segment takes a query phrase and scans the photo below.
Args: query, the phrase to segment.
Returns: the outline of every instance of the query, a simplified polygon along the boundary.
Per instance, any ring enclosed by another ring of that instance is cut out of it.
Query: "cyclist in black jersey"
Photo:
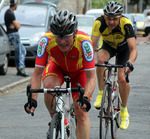
[[[121,3],[115,1],[111,1],[106,4],[106,5],[104,9],[104,15],[101,16],[96,19],[93,25],[91,40],[92,39],[93,46],[96,48],[97,45],[100,37],[100,45],[98,49],[97,56],[97,63],[104,63],[104,61],[107,61],[115,55],[117,54],[117,64],[124,64],[128,62],[131,66],[132,68],[137,56],[137,52],[135,36],[132,24],[130,20],[122,15],[123,11],[123,7]],[[129,116],[127,108],[127,102],[129,94],[130,88],[129,83],[126,82],[125,77],[125,72],[130,73],[131,71],[128,67],[124,73],[124,68],[123,70],[122,68],[118,70],[118,76],[119,90],[121,97],[122,101],[121,112],[120,114],[121,118],[121,123],[120,128],[123,129],[127,129],[129,125]],[[101,101],[103,93],[103,78],[104,68],[102,67],[97,67],[97,73],[99,89],[99,92],[93,105],[96,109],[101,107]]]

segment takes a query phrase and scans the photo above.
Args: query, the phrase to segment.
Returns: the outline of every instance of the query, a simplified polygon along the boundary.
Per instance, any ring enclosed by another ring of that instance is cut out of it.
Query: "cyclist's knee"
[[[85,123],[86,122],[88,117],[88,113],[83,111],[80,109],[81,110],[76,110],[75,114],[76,116],[77,121],[81,123]]]
[[[106,61],[104,57],[99,57],[98,55],[97,59],[97,63],[103,64],[104,62],[105,61]]]
[[[45,105],[49,112],[52,117],[53,113],[52,115],[53,109],[51,107],[52,102],[51,104],[53,98],[51,94],[45,93],[44,94],[44,101]],[[53,100],[53,107],[55,107],[55,100]]]
[[[74,106],[76,118],[78,122],[82,123],[86,122],[86,120],[88,117],[88,112],[83,111],[78,105],[79,104],[75,103]]]
[[[57,77],[53,76],[46,76],[48,77],[44,78],[43,83],[44,88],[54,88],[56,86],[60,86],[60,81]]]
[[[126,84],[126,81],[124,76],[120,77],[118,79],[119,86],[120,85]]]
[[[103,49],[101,49],[97,54],[97,63],[103,64],[105,62],[103,61],[108,61],[110,57],[110,55],[108,51]]]

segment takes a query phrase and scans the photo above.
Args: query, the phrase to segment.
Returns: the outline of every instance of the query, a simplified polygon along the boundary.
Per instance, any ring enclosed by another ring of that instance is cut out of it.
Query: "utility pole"
[[[142,13],[143,11],[143,0],[140,0],[139,8],[139,12]]]
[[[124,13],[127,13],[128,11],[128,0],[122,0],[122,1],[124,5]]]
[[[85,13],[89,8],[89,0],[85,0]]]
[[[128,11],[128,2],[129,1],[125,0],[125,13],[129,12]]]

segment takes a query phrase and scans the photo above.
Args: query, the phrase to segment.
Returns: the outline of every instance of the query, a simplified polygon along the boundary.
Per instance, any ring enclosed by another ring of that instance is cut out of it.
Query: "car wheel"
[[[0,75],[6,75],[8,68],[8,59],[7,54],[4,59],[3,65],[1,66],[0,67]]]

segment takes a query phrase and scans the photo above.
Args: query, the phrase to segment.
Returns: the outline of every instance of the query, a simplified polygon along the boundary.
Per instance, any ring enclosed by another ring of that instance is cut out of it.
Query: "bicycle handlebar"
[[[105,61],[104,64],[102,64],[96,63],[95,66],[98,66],[112,68],[123,68],[124,66],[125,65],[121,65],[111,64],[107,62],[109,61]]]
[[[83,106],[84,102],[83,100],[84,98],[83,99],[84,91],[84,87],[83,89],[79,83],[77,83],[77,88],[60,88],[60,86],[57,86],[53,89],[31,89],[31,85],[30,83],[27,87],[27,93],[26,91],[28,99],[27,105],[28,103],[28,108],[30,108],[31,110],[32,104],[31,106],[32,93],[50,93],[48,94],[53,93],[55,92],[55,94],[59,96],[61,94],[63,94],[71,92],[79,92],[79,105],[82,106]],[[34,116],[34,113],[31,113],[32,116]]]
[[[95,66],[105,67],[108,68],[112,68],[110,69],[115,68],[123,68],[124,67],[125,68],[124,71],[126,71],[126,68],[129,67],[129,65],[127,64],[121,65],[111,64],[107,62],[109,61],[105,61],[104,64],[102,64],[96,63]],[[125,73],[125,78],[127,83],[129,83],[129,78],[128,73]]]

